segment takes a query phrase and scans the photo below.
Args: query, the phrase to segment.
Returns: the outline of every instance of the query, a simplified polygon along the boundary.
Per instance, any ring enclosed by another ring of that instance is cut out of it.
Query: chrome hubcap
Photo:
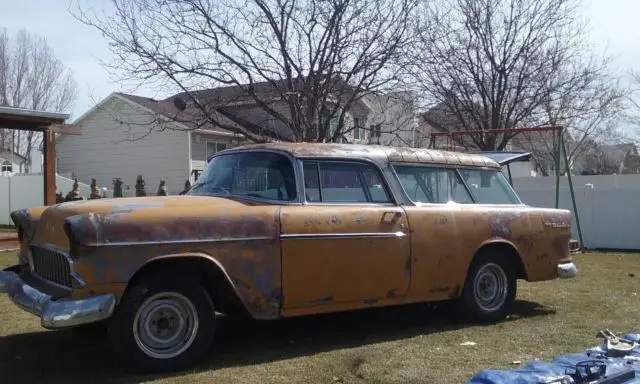
[[[134,339],[139,348],[146,354],[154,358],[163,359],[171,358],[180,355],[194,342],[198,329],[198,321],[197,310],[191,301],[184,296],[174,292],[165,292],[153,296],[147,299],[139,308],[134,319],[133,326]]]
[[[494,311],[499,309],[505,302],[508,294],[508,281],[504,270],[497,264],[491,263],[483,266],[477,273],[475,281],[474,294],[476,301],[481,308],[486,311]]]

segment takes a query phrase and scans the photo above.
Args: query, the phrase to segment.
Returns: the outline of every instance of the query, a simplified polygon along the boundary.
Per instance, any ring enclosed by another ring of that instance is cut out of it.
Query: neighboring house
[[[575,162],[575,171],[580,174],[633,174],[640,173],[640,157],[635,143],[622,143],[624,144],[601,145],[596,146],[591,150],[578,157]]]
[[[99,186],[112,189],[114,178],[121,178],[126,195],[132,195],[137,175],[141,175],[145,178],[147,194],[155,194],[161,179],[165,179],[169,194],[176,194],[182,191],[186,180],[192,182],[205,167],[207,159],[219,151],[245,142],[241,136],[200,119],[192,112],[196,109],[189,101],[183,112],[175,106],[185,99],[184,94],[179,94],[160,100],[121,93],[112,93],[73,123],[82,126],[82,135],[62,135],[57,138],[57,172],[86,183],[95,178]],[[392,130],[391,125],[413,120],[397,116],[414,112],[405,110],[405,103],[399,103],[397,97],[369,96],[353,105],[347,113],[345,123],[349,128],[357,126],[343,137],[346,142],[371,142],[383,137],[382,128],[376,132],[373,128],[376,124],[385,125],[385,130]],[[200,102],[224,101],[226,110],[261,127],[275,140],[291,138],[291,133],[282,122],[275,120],[241,93],[238,87],[225,87],[195,92],[194,97]],[[287,114],[286,104],[275,101],[271,106]],[[411,134],[405,133],[399,135],[409,141]],[[261,84],[262,92],[268,92],[269,88]],[[389,134],[383,138],[392,141],[393,137]],[[229,120],[224,120],[224,124],[234,124]]]
[[[34,148],[31,152],[31,160],[8,149],[0,150],[0,175],[17,174],[42,173],[43,154],[40,148]]]
[[[13,154],[11,150],[5,149],[0,151],[0,175],[3,176],[25,173],[27,167],[28,159],[14,152]]]
[[[368,129],[363,130],[362,134],[357,133],[358,137],[355,141],[360,143],[417,147],[426,147],[428,143],[428,133],[425,134],[424,127],[420,125],[418,109],[415,103],[415,97],[409,92],[393,92],[388,94],[376,95],[368,95],[363,98],[370,107],[370,112],[367,116]]]

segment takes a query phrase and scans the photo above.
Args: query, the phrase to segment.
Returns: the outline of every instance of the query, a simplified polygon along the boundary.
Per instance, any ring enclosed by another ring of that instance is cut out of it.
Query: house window
[[[376,124],[371,126],[371,131],[373,132],[373,136],[379,138],[381,137],[381,124]]]
[[[6,160],[4,161],[3,161],[0,167],[0,171],[3,172],[12,172],[12,164],[10,161]]]
[[[207,161],[209,159],[218,152],[223,150],[227,148],[227,144],[226,143],[222,143],[210,141],[206,141],[206,157]]]
[[[361,138],[360,119],[356,118],[354,120],[354,127],[355,125],[354,132],[354,137],[355,139],[359,139]]]
[[[330,120],[330,135],[332,138],[335,134],[338,128],[339,122],[339,117],[338,119],[337,117]]]

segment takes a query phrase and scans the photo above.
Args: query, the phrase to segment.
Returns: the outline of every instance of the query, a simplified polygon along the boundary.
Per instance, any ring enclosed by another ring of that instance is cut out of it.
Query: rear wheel
[[[196,363],[207,353],[213,340],[215,316],[214,306],[206,290],[192,276],[180,276],[162,273],[144,278],[128,291],[108,327],[111,343],[117,354],[130,370],[145,373],[182,370]]]
[[[491,322],[503,320],[511,308],[516,297],[517,283],[514,265],[505,254],[493,251],[480,254],[475,258],[469,269],[462,299],[462,303],[467,316],[476,321],[485,322]]]

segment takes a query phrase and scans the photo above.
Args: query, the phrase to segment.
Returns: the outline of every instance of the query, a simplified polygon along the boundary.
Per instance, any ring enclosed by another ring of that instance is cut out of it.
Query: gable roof
[[[235,136],[239,135],[224,127],[235,127],[239,130],[247,128],[232,120],[228,115],[244,117],[233,108],[249,107],[260,108],[255,106],[255,99],[249,92],[250,87],[261,99],[277,101],[281,98],[280,89],[285,88],[285,80],[280,80],[275,83],[266,81],[251,84],[227,86],[188,92],[181,92],[163,99],[157,99],[119,92],[114,92],[73,122],[76,124],[98,109],[105,103],[115,97],[143,108],[149,112],[164,118],[168,122],[174,123],[185,130],[202,130],[223,135]],[[284,124],[271,124],[267,126],[249,121],[255,124],[255,130],[252,134],[265,136],[277,140],[293,138],[293,132]],[[332,80],[334,89],[347,89],[347,94],[352,87],[343,81],[341,77],[337,77]],[[292,83],[292,90],[303,89],[305,82],[302,77],[296,77]],[[195,105],[194,98],[200,105],[215,107],[224,107],[224,111],[208,107],[206,113]],[[372,108],[369,102],[363,97],[357,101],[368,111]],[[177,104],[185,104],[187,108],[179,109]],[[220,122],[214,125],[211,120]]]
[[[15,160],[16,159],[24,161],[28,160],[27,158],[18,154],[14,152],[12,153],[12,151],[8,149],[0,149],[0,158],[1,158],[5,160],[11,160],[12,155]]]

